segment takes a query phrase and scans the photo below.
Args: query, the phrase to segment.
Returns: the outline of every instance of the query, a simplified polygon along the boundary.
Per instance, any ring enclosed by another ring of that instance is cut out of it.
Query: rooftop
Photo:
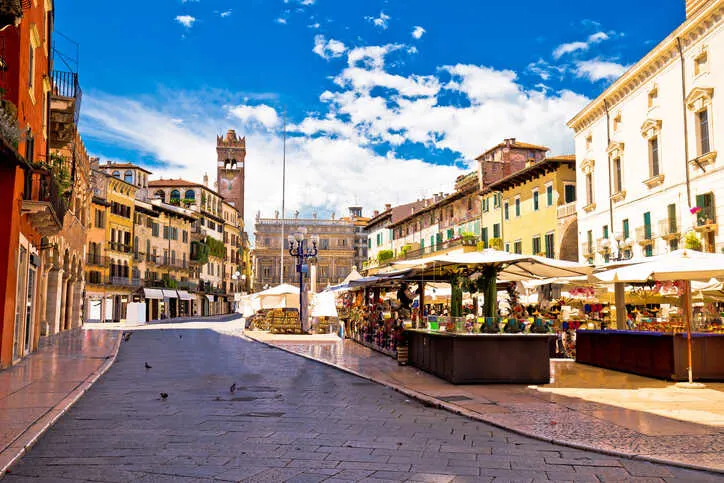
[[[549,151],[550,148],[544,146],[527,143],[518,141],[515,138],[505,139],[504,141],[489,149],[477,157],[478,160],[488,154],[501,148],[506,147],[521,149],[544,151]]]
[[[495,182],[485,187],[482,192],[496,191],[531,179],[551,171],[564,164],[574,167],[576,159],[575,155],[569,154],[549,157],[544,159]]]

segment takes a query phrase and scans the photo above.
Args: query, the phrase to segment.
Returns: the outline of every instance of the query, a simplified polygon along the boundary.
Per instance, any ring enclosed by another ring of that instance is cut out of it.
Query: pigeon
[[[230,387],[230,392],[233,393],[235,392],[236,388],[236,383],[233,383]]]
[[[124,342],[128,342],[132,334],[132,332],[126,332],[123,336],[123,338]]]
[[[180,333],[179,335],[179,339],[182,339],[182,335]]]
[[[147,362],[143,363],[145,364],[145,368],[148,369],[152,368],[152,366],[150,366]]]
[[[168,394],[164,392],[161,392],[160,395],[162,400],[166,400],[166,399],[168,396]]]

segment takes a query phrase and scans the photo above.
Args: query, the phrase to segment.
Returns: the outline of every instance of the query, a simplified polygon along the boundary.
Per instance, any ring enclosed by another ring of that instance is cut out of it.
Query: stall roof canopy
[[[706,281],[713,277],[718,278],[724,277],[724,254],[706,253],[688,249],[680,249],[664,255],[646,258],[639,263],[594,274],[594,278],[606,283],[621,282],[644,282],[650,279],[662,281],[671,280],[699,280]]]
[[[412,269],[405,269],[367,277],[363,277],[349,282],[349,286],[352,288],[361,288],[369,286],[375,286],[392,285],[396,283],[396,281],[402,280],[412,273]]]
[[[206,294],[206,298],[211,302],[214,302],[214,295]]]
[[[143,288],[143,292],[145,300],[146,299],[163,299],[164,297],[163,292],[161,289],[151,288]]]
[[[175,290],[163,289],[162,290],[164,299],[165,298],[178,298],[178,295],[176,291]]]
[[[494,267],[497,271],[499,280],[514,281],[541,278],[577,276],[590,274],[593,270],[593,266],[567,261],[547,258],[538,256],[513,254],[493,249],[486,249],[481,251],[462,253],[454,253],[428,257],[415,260],[395,261],[395,265],[408,267],[413,269],[420,275],[424,277],[433,276],[442,276],[452,268],[466,266],[472,269],[488,267]]]
[[[177,292],[180,300],[195,300],[195,297],[190,294],[185,290],[178,290]]]
[[[257,296],[273,295],[292,294],[299,294],[299,288],[295,286],[288,284],[284,283],[279,285],[257,293]]]

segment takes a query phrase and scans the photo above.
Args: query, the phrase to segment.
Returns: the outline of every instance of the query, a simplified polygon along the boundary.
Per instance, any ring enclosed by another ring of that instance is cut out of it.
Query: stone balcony
[[[82,92],[79,85],[77,74],[72,72],[53,71],[51,75],[52,81],[50,106],[49,146],[54,149],[62,149],[74,141],[78,124]]]
[[[66,211],[66,202],[60,193],[51,173],[44,169],[28,169],[25,173],[25,189],[22,204],[22,213],[27,216],[34,229],[43,237],[55,235],[61,231]]]

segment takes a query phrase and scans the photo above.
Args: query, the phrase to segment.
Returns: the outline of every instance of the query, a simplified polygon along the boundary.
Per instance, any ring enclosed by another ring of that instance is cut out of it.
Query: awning
[[[164,297],[163,290],[159,289],[151,288],[143,288],[143,292],[145,300],[146,299],[163,299]]]
[[[185,290],[177,290],[178,295],[180,300],[195,300],[195,297],[190,294]]]
[[[164,299],[165,298],[178,298],[178,295],[176,291],[174,290],[162,289]]]
[[[214,295],[212,295],[206,294],[206,298],[211,302],[214,302]]]

